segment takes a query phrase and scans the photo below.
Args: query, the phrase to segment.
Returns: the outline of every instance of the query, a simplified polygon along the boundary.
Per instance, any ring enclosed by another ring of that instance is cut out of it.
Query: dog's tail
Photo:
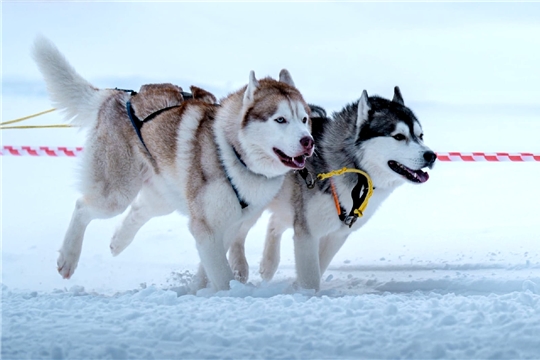
[[[99,89],[91,85],[89,82],[79,75],[57,48],[51,41],[41,36],[35,39],[32,55],[45,79],[48,91],[54,106],[60,110],[64,111],[66,119],[76,126],[91,126],[96,120],[99,109],[108,91]]]

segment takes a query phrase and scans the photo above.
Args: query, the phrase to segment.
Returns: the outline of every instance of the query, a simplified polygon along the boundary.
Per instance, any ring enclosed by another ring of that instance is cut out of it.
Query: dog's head
[[[300,93],[296,88],[288,71],[284,69],[280,72],[279,81],[268,78],[256,80],[253,70],[250,74],[250,79],[243,96],[243,113],[242,124],[239,134],[239,142],[242,148],[245,162],[252,171],[270,177],[282,175],[292,169],[302,169],[305,165],[306,158],[312,155],[314,145],[311,130],[310,109]]]
[[[369,97],[365,90],[358,102],[356,121],[356,144],[358,148],[357,161],[362,168],[369,173],[374,182],[375,186],[386,187],[396,186],[404,182],[418,184],[426,182],[429,177],[428,173],[421,169],[432,168],[436,159],[436,154],[424,144],[424,136],[421,124],[410,109],[404,105],[404,101],[399,88],[395,87],[392,101],[375,96]]]

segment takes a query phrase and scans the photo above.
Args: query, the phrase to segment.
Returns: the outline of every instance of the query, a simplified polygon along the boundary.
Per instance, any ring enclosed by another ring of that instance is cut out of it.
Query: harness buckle
[[[317,178],[314,174],[310,172],[305,168],[302,169],[298,171],[298,172],[304,180],[308,189],[313,189],[317,180]]]
[[[349,215],[348,217],[347,215],[343,221],[345,225],[349,226],[350,229],[354,224],[357,221],[358,217],[357,215]]]
[[[312,173],[308,172],[305,179],[306,185],[308,189],[313,189],[315,185],[316,179]]]

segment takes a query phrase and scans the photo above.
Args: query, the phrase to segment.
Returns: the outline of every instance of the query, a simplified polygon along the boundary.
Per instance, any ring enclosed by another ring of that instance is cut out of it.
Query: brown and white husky
[[[79,261],[85,229],[92,220],[120,215],[131,204],[130,210],[113,237],[110,246],[113,255],[117,255],[129,245],[140,227],[153,217],[177,211],[189,217],[189,228],[195,239],[201,261],[195,289],[202,287],[209,281],[214,289],[227,289],[234,278],[244,281],[248,276],[248,266],[243,256],[226,259],[227,250],[236,237],[243,237],[281,188],[285,174],[292,170],[304,168],[305,159],[313,154],[313,139],[311,135],[310,110],[287,70],[281,70],[278,81],[268,78],[257,80],[252,70],[248,85],[220,100],[220,105],[214,104],[215,96],[192,86],[193,97],[187,99],[179,87],[170,84],[144,85],[139,93],[108,89],[98,89],[81,77],[52,43],[44,38],[37,38],[32,54],[45,79],[50,96],[55,106],[64,111],[68,121],[87,129],[87,138],[82,163],[80,189],[82,196],[78,199],[62,245],[57,263],[59,272],[65,279],[72,276]]]

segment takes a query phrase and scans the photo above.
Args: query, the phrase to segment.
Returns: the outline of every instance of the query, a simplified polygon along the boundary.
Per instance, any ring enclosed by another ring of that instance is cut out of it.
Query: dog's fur
[[[404,105],[400,90],[396,86],[392,101],[377,97],[368,97],[366,90],[360,99],[328,119],[324,110],[317,107],[312,108],[313,134],[316,145],[315,155],[306,162],[306,168],[312,176],[346,167],[364,170],[370,175],[375,189],[363,216],[350,228],[339,219],[330,188],[330,180],[318,181],[313,189],[307,188],[305,179],[297,172],[288,174],[282,189],[270,207],[272,215],[269,223],[263,257],[260,266],[262,279],[269,280],[274,276],[280,260],[280,242],[282,234],[287,228],[293,227],[297,283],[302,288],[319,289],[321,277],[335,255],[350,234],[364,225],[373,215],[381,203],[400,185],[406,182],[421,183],[427,181],[428,175],[420,169],[434,165],[436,154],[423,144],[422,127],[412,111]],[[352,209],[351,191],[359,179],[353,172],[332,178],[341,204],[348,211]],[[243,247],[241,243],[233,245],[233,249]]]
[[[278,81],[268,78],[257,80],[251,71],[248,85],[221,100],[221,106],[214,105],[215,97],[202,89],[192,88],[193,99],[183,100],[181,89],[173,85],[146,85],[135,95],[117,90],[97,89],[80,76],[51,42],[43,38],[37,38],[32,54],[44,76],[52,101],[75,124],[87,129],[88,136],[83,157],[80,189],[83,194],[77,201],[58,259],[58,271],[65,278],[71,278],[79,261],[85,229],[93,219],[113,217],[121,213],[131,204],[131,209],[111,240],[111,252],[116,256],[129,245],[140,227],[153,217],[178,211],[189,216],[189,228],[195,239],[201,260],[196,288],[205,286],[208,279],[215,289],[227,289],[235,276],[244,282],[248,275],[247,263],[241,258],[232,258],[230,266],[225,255],[235,236],[244,236],[281,187],[286,173],[304,167],[305,159],[313,152],[313,140],[310,134],[310,111],[287,70],[282,70]],[[140,120],[163,107],[177,106],[159,114],[140,128],[145,147],[135,132],[125,109],[129,99],[136,115]],[[242,201],[249,205],[242,209]]]

